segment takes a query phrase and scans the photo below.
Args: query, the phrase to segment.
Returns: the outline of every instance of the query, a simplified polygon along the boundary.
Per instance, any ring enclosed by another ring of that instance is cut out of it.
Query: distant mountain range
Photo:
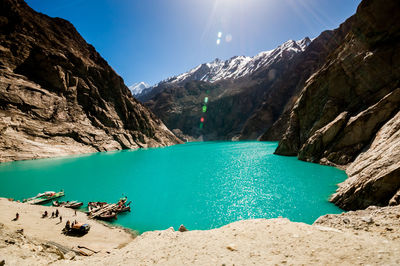
[[[236,56],[224,61],[219,59],[199,65],[187,72],[164,80],[155,85],[135,94],[136,97],[156,113],[166,124],[172,130],[178,130],[185,135],[196,139],[201,136],[204,140],[225,139],[239,138],[246,122],[262,102],[264,94],[268,92],[273,85],[292,63],[294,59],[304,52],[311,43],[311,39],[307,37],[298,41],[290,40],[272,50],[262,52],[253,57]],[[271,125],[280,114],[285,105],[280,103],[271,120]],[[202,113],[202,102],[205,97],[209,98],[207,113]],[[200,131],[198,121],[203,115],[206,120],[205,126]],[[251,138],[255,138],[265,132],[264,126],[259,132],[252,134]]]
[[[190,81],[203,81],[212,83],[223,80],[232,79],[238,79],[251,74],[275,62],[280,58],[289,56],[289,57],[296,53],[303,52],[311,42],[310,38],[307,37],[299,41],[289,40],[275,49],[262,52],[253,57],[243,56],[235,56],[227,60],[222,60],[217,58],[212,62],[200,64],[187,72],[165,79],[154,86],[150,86],[143,82],[136,83],[129,87],[133,95],[138,98],[146,98],[146,95],[150,93],[153,88],[164,85],[173,84],[183,84]]]
[[[199,65],[187,72],[167,79],[160,83],[167,83],[174,84],[197,80],[199,81],[214,82],[226,79],[237,79],[255,72],[260,69],[264,68],[275,62],[280,58],[284,57],[285,52],[290,56],[296,53],[303,52],[312,41],[307,37],[299,41],[290,40],[281,45],[277,48],[269,51],[262,52],[253,57],[241,56],[235,56],[225,61],[218,59],[218,58],[211,62]]]

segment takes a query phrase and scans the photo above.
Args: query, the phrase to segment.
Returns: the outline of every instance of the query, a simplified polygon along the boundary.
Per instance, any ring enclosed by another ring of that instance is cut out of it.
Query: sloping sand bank
[[[400,207],[372,208],[364,211],[352,212],[340,215],[331,215],[322,217],[313,225],[291,222],[286,219],[261,219],[236,222],[214,230],[179,232],[170,230],[147,232],[132,240],[130,235],[118,229],[111,229],[90,220],[93,227],[89,234],[81,238],[64,237],[59,234],[59,228],[43,231],[30,229],[30,225],[22,223],[22,215],[41,221],[38,210],[45,207],[32,206],[0,200],[1,222],[5,225],[0,236],[0,261],[4,259],[11,264],[26,265],[42,264],[52,262],[56,265],[147,265],[151,264],[172,265],[192,264],[199,265],[239,265],[310,264],[328,265],[337,264],[367,264],[396,265],[400,264]],[[63,258],[47,250],[33,250],[31,242],[24,244],[17,243],[13,244],[5,243],[5,237],[18,234],[15,230],[20,228],[9,221],[15,214],[13,209],[20,205],[27,212],[21,215],[20,227],[25,226],[23,238],[34,238],[37,244],[50,239],[68,246],[76,246],[78,241],[84,242],[87,247],[96,248],[102,251],[89,257],[67,255]],[[5,219],[5,211],[11,216]],[[79,219],[86,218],[82,213]],[[54,223],[51,219],[45,223]],[[41,232],[47,238],[41,237]]]

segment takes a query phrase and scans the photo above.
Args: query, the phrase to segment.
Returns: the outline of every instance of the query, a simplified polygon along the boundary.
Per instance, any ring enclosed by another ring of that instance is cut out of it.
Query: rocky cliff
[[[70,22],[57,18],[52,18],[34,11],[21,0],[0,0],[0,134],[0,161],[6,161],[47,157],[71,154],[176,144],[180,142],[153,113],[134,99],[123,81],[91,45],[82,38]]]
[[[338,47],[331,52],[324,63],[306,82],[304,88],[290,113],[288,127],[275,153],[283,155],[298,155],[299,159],[319,163],[336,165],[346,167],[349,178],[342,184],[331,200],[342,208],[348,210],[364,208],[370,205],[384,205],[400,203],[400,71],[400,2],[395,0],[363,0],[352,19],[343,25],[350,29]]]
[[[291,109],[298,98],[300,93],[309,77],[323,65],[330,53],[339,47],[349,30],[353,18],[349,18],[346,23],[343,23],[338,29],[325,31],[312,41],[305,51],[292,59],[288,67],[272,84],[270,89],[264,94],[262,102],[246,122],[240,134],[240,139],[245,139],[257,137],[261,140],[275,141],[280,140],[287,127],[289,115]]]

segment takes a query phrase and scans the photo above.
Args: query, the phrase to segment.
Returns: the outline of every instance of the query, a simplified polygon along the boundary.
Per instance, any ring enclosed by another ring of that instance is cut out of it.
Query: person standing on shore
[[[17,221],[19,218],[19,213],[16,213],[16,217],[11,221]]]

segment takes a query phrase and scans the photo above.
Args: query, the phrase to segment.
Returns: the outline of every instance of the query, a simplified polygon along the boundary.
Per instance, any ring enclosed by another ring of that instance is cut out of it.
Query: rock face
[[[347,23],[341,25],[338,29],[326,31],[320,34],[317,38],[313,40],[304,52],[292,59],[287,69],[283,72],[281,76],[276,79],[269,90],[264,95],[262,102],[257,109],[246,122],[241,132],[241,139],[251,138],[253,136],[261,136],[259,140],[270,140],[275,141],[280,139],[286,130],[291,109],[298,98],[300,93],[303,88],[305,83],[311,75],[323,65],[328,55],[338,47],[348,32],[352,19],[351,17]]]
[[[400,82],[400,2],[393,0],[363,0],[359,7],[356,14],[341,27],[350,28],[343,41],[327,58],[325,63],[307,81],[289,116],[288,127],[276,151],[279,155],[298,155],[299,159],[313,162],[346,166],[349,179],[342,184],[331,200],[342,208],[348,210],[362,208],[372,205],[388,205],[390,201],[400,189]]]
[[[153,113],[134,99],[122,80],[92,46],[86,42],[69,22],[59,18],[52,18],[34,11],[21,0],[0,0],[0,104],[0,161],[5,161],[38,158],[80,153],[144,147],[171,145],[180,142]]]
[[[228,140],[240,138],[247,139],[255,139],[265,131],[264,127],[256,131],[254,130],[241,134],[242,129],[249,118],[262,102],[265,94],[273,94],[280,86],[272,86],[281,80],[281,75],[286,72],[294,61],[311,43],[309,37],[299,41],[288,41],[274,50],[263,52],[253,57],[236,56],[226,61],[217,59],[212,62],[200,65],[190,71],[163,81],[146,93],[138,96],[140,100],[162,119],[167,126],[173,130],[178,128],[185,135],[206,140],[216,140],[221,139]],[[280,104],[278,109],[267,117],[271,125],[280,116],[282,109]],[[282,93],[278,96],[286,99],[282,102],[286,103],[287,99],[286,94]],[[203,127],[200,128],[200,117],[205,119]],[[202,108],[205,104],[207,108],[205,113]],[[203,102],[207,96],[208,103]]]

